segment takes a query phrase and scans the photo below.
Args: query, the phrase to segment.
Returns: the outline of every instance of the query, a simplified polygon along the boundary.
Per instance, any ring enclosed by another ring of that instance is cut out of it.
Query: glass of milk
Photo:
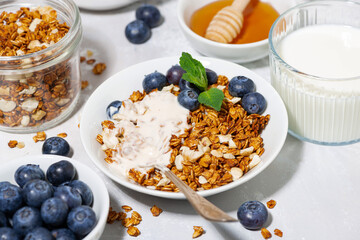
[[[301,4],[282,14],[273,25],[269,35],[271,83],[281,96],[287,108],[289,119],[289,133],[300,139],[319,144],[336,145],[349,144],[360,140],[360,2],[356,2],[337,0],[339,1],[314,1]]]

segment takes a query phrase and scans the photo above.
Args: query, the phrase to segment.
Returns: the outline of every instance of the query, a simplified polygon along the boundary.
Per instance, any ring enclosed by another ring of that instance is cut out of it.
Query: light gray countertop
[[[68,133],[67,139],[73,150],[73,158],[86,163],[97,171],[105,179],[110,195],[112,208],[119,210],[122,205],[128,205],[141,214],[144,220],[138,225],[141,235],[136,238],[130,237],[119,222],[107,226],[101,238],[105,240],[126,239],[154,239],[158,240],[179,239],[191,239],[194,226],[202,226],[207,232],[198,239],[214,240],[221,239],[233,240],[238,239],[263,239],[259,231],[247,231],[238,223],[215,223],[209,222],[198,216],[186,200],[170,200],[149,196],[132,191],[114,183],[98,171],[88,157],[81,143],[78,125],[83,104],[98,85],[115,73],[133,64],[155,58],[169,56],[179,56],[184,50],[195,56],[200,54],[191,48],[180,31],[176,17],[176,0],[167,1],[147,1],[158,6],[165,19],[164,24],[153,30],[151,39],[144,44],[134,45],[128,42],[124,34],[125,25],[135,19],[135,9],[140,5],[136,3],[125,8],[107,12],[98,12],[82,11],[84,38],[82,49],[83,56],[88,49],[94,51],[94,58],[107,64],[107,70],[100,76],[92,75],[90,66],[82,64],[83,80],[89,80],[89,86],[83,91],[77,108],[73,115],[61,124],[46,131],[48,136],[54,136],[62,132]],[[237,208],[244,202],[250,200],[258,200],[264,203],[271,199],[277,200],[277,206],[270,211],[270,219],[266,227],[272,232],[276,227],[284,232],[283,239],[326,239],[330,240],[345,239],[359,239],[360,233],[360,159],[360,143],[334,147],[317,145],[301,141],[289,135],[283,149],[271,165],[260,174],[248,182],[232,190],[207,198],[212,202],[236,218]],[[41,154],[42,142],[36,143],[31,139],[34,134],[18,134],[0,133],[0,164],[24,155]],[[270,81],[268,58],[243,65]],[[26,146],[22,149],[10,149],[7,145],[9,140],[23,141]],[[151,215],[149,208],[155,204],[165,210],[157,219]],[[281,239],[273,235],[272,239]]]

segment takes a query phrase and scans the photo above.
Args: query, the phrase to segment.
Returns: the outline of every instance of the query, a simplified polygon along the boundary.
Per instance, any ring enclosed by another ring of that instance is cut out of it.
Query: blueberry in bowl
[[[181,91],[179,95],[178,96],[178,100],[179,104],[191,111],[193,111],[199,108],[200,104],[198,100],[198,96],[199,96],[197,92],[193,90],[189,89],[184,89],[186,90]]]
[[[65,201],[64,202],[61,198],[53,197],[54,198],[49,198],[42,203],[40,211],[41,217],[44,223],[49,226],[54,227],[60,227],[64,225],[68,214],[69,208]]]
[[[30,180],[39,179],[44,180],[45,178],[45,174],[42,169],[40,169],[39,165],[33,164],[25,164],[27,165],[23,165],[16,170],[15,175],[15,180],[17,184],[21,187],[22,187]]]
[[[46,177],[49,182],[55,186],[57,186],[65,182],[67,182],[73,180],[76,174],[76,170],[72,163],[69,161],[65,160],[61,160],[61,161],[54,163],[48,168],[46,173]]]
[[[236,76],[231,79],[229,83],[229,92],[232,96],[237,97],[243,97],[245,94],[256,91],[255,90],[255,83],[250,79],[244,76]]]
[[[43,180],[37,179],[27,182],[23,188],[23,194],[24,202],[29,206],[35,207],[38,208],[41,206],[44,201],[53,196],[53,189],[52,185],[48,182]]]
[[[17,186],[10,183],[5,183],[1,185],[0,190],[0,211],[6,214],[11,214],[21,207],[23,203],[22,190],[21,188]]]
[[[242,98],[241,103],[242,107],[249,113],[247,114],[262,114],[266,108],[267,104],[265,99],[262,94],[261,94],[257,92],[252,92],[245,94],[246,95]]]
[[[211,85],[217,83],[218,77],[217,73],[214,71],[208,68],[205,68],[207,78],[208,82],[208,85]]]
[[[122,102],[118,100],[116,100],[112,102],[107,106],[106,111],[106,113],[109,119],[112,119],[113,115],[117,114],[119,111],[122,105]]]
[[[181,81],[182,76],[186,71],[178,65],[174,65],[170,68],[169,68],[166,74],[167,82],[168,80],[169,84],[179,85],[180,79]]]
[[[159,72],[156,71],[147,75],[146,75],[142,83],[143,88],[147,94],[153,90],[157,89],[161,91],[163,87],[165,87],[166,86],[168,82],[167,81],[166,76]]]

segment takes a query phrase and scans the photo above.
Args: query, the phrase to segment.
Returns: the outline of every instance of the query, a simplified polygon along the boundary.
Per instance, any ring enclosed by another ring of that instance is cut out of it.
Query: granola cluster
[[[30,9],[23,7],[15,13],[3,11],[0,16],[0,30],[1,34],[0,49],[0,56],[20,56],[39,51],[48,47],[54,44],[63,38],[67,34],[70,29],[66,22],[62,23],[57,19],[57,13],[52,7],[46,6],[48,7],[39,7]]]
[[[185,130],[185,132],[179,136],[173,135],[170,140],[171,156],[169,160],[170,164],[166,166],[195,191],[204,190],[215,188],[225,185],[240,178],[248,171],[262,161],[260,156],[264,153],[263,140],[260,135],[270,119],[270,115],[263,116],[256,114],[248,115],[239,103],[240,99],[232,97],[228,91],[228,79],[224,76],[219,76],[218,83],[211,86],[221,89],[226,97],[219,112],[211,108],[201,105],[199,109],[191,112],[188,117],[188,123],[191,127]],[[150,168],[145,174],[136,169],[131,169],[128,173],[128,177],[139,184],[149,188],[164,191],[177,192],[180,190],[160,172],[154,168]],[[116,148],[105,149],[106,156],[105,161],[109,163],[114,163],[113,156],[118,150]],[[136,91],[129,98],[134,102],[141,101],[147,93]],[[113,122],[107,120],[102,123],[103,128],[113,129],[115,127]],[[103,145],[103,136],[99,134],[96,140]],[[176,95],[180,92],[174,87],[170,91]]]
[[[37,126],[54,119],[67,109],[79,92],[80,86],[77,63],[71,58],[40,70],[33,71],[32,66],[39,65],[41,59],[49,58],[48,54],[43,54],[36,58],[28,58],[23,60],[7,62],[0,62],[17,69],[22,69],[26,67],[26,72],[8,74],[4,72],[0,74],[0,125],[8,127],[30,127]],[[44,49],[60,41],[68,32],[70,28],[65,22],[61,24],[57,17],[57,12],[50,7],[39,7],[37,8],[22,8],[15,13],[2,12],[0,16],[0,56],[20,56],[36,52]]]

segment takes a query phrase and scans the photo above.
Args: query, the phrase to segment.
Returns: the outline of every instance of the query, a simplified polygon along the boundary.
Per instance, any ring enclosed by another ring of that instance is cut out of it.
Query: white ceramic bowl
[[[229,44],[214,42],[198,35],[190,29],[189,24],[192,15],[195,11],[211,2],[218,1],[216,0],[178,0],[177,15],[181,30],[192,46],[195,49],[206,56],[219,58],[238,63],[251,62],[262,58],[268,55],[268,39],[248,44]],[[290,7],[294,5],[293,0],[265,0],[262,2],[269,2],[280,14]]]
[[[95,227],[83,240],[95,240],[100,239],[105,227],[107,219],[109,208],[109,195],[106,187],[102,179],[90,168],[84,164],[76,160],[65,157],[53,155],[31,155],[12,160],[5,164],[2,164],[0,170],[0,181],[8,181],[16,185],[14,178],[15,171],[22,165],[29,164],[35,164],[39,165],[42,170],[46,173],[47,168],[52,164],[61,160],[67,160],[71,162],[76,169],[78,178],[77,179],[81,180],[87,184],[91,189],[94,195],[94,199],[92,208],[96,214],[97,219],[97,223]]]
[[[105,155],[96,139],[97,134],[102,133],[101,122],[107,119],[106,112],[106,108],[111,101],[118,100],[123,100],[128,98],[134,90],[142,90],[142,82],[145,74],[148,74],[156,70],[165,74],[168,69],[179,61],[179,57],[169,57],[156,59],[134,65],[123,70],[111,77],[98,87],[90,97],[84,107],[82,114],[80,126],[80,131],[82,142],[86,151],[97,167],[113,180],[124,186],[139,192],[161,197],[177,199],[183,199],[186,197],[181,193],[165,192],[156,190],[152,190],[133,183],[124,177],[116,174],[110,169],[110,165],[104,161]],[[230,79],[235,76],[242,75],[249,77],[255,82],[258,92],[262,93],[266,99],[268,104],[264,114],[270,114],[271,117],[268,125],[262,134],[264,141],[265,152],[262,156],[262,163],[258,165],[238,180],[215,189],[200,191],[198,193],[203,196],[208,196],[228,190],[240,185],[254,177],[266,168],[275,158],[281,149],[286,138],[288,126],[288,119],[285,107],[281,99],[278,94],[268,82],[253,72],[243,67],[233,63],[217,59],[202,57],[194,57],[201,62],[204,66],[213,70],[219,74],[227,76]]]
[[[74,1],[80,8],[95,11],[101,11],[110,10],[126,6],[133,3],[137,1],[138,0],[100,0],[102,1],[96,0],[74,0]]]

